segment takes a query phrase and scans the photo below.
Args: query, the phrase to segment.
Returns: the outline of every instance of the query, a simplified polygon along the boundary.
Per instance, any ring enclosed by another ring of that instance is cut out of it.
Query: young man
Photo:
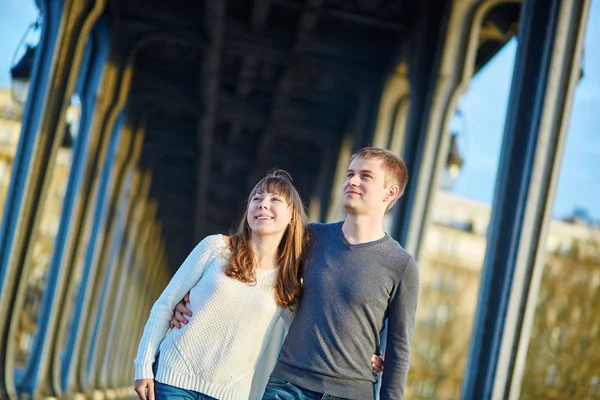
[[[345,221],[329,224],[310,224],[312,235],[303,274],[303,292],[298,304],[295,318],[290,327],[262,400],[335,399],[372,399],[377,367],[370,364],[372,354],[379,351],[379,336],[387,319],[388,323],[384,373],[380,393],[380,400],[402,400],[409,367],[410,347],[414,325],[419,286],[417,265],[413,257],[383,231],[383,216],[403,193],[408,180],[408,171],[403,161],[391,152],[375,147],[359,149],[352,157],[343,187],[344,193],[343,203],[348,213]],[[181,313],[192,315],[181,302],[176,315],[180,322],[188,322]]]
[[[345,220],[337,223],[311,225],[313,235],[304,268],[304,287],[295,318],[286,338],[262,400],[287,399],[321,399],[325,398],[372,399],[375,377],[367,360],[379,349],[379,335],[387,318],[387,343],[380,395],[381,400],[402,400],[409,367],[410,347],[415,320],[419,283],[417,266],[413,257],[383,231],[383,216],[403,193],[408,179],[408,173],[404,162],[390,151],[368,146],[356,152],[352,157],[343,187],[345,208],[348,213]]]

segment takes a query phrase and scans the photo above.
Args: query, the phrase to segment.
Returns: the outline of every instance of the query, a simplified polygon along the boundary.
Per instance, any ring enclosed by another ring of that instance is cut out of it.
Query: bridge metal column
[[[34,67],[30,98],[26,107],[22,132],[16,157],[13,177],[6,204],[6,213],[0,234],[0,258],[2,297],[0,304],[0,317],[2,328],[0,335],[1,368],[3,380],[0,389],[9,398],[15,395],[13,366],[14,348],[12,344],[17,331],[17,318],[10,318],[12,311],[20,312],[23,304],[27,280],[18,278],[27,274],[29,251],[34,230],[39,225],[42,208],[49,183],[55,157],[65,132],[64,116],[66,111],[66,102],[75,88],[88,36],[93,25],[103,7],[103,1],[85,3],[43,2],[39,2],[44,20],[42,36]]]
[[[88,144],[91,138],[90,128],[101,70],[106,60],[107,50],[103,43],[96,27],[86,47],[86,54],[77,85],[77,91],[82,101],[82,114],[79,131],[73,147],[73,157],[70,174],[61,215],[61,222],[57,233],[53,252],[49,267],[47,285],[38,322],[38,331],[24,378],[19,384],[19,392],[26,393],[31,397],[46,396],[60,396],[61,389],[55,378],[59,373],[59,367],[53,361],[53,350],[57,343],[56,339],[60,313],[63,309],[65,292],[71,269],[66,262],[72,243],[77,224],[76,212],[80,198],[85,196],[81,191],[81,181],[85,168]]]
[[[136,170],[134,179],[139,182],[133,186],[138,188],[132,195],[132,202],[128,216],[128,220],[118,261],[119,275],[113,296],[114,300],[114,306],[109,308],[113,315],[106,336],[106,350],[103,357],[99,380],[99,387],[104,388],[113,388],[119,386],[118,378],[121,371],[115,371],[116,359],[120,353],[116,352],[120,342],[130,334],[122,328],[130,328],[126,314],[129,308],[127,299],[132,290],[134,272],[132,258],[134,246],[139,239],[139,233],[142,223],[150,185],[149,174]]]
[[[16,398],[12,355],[8,349],[10,345],[8,341],[10,321],[14,307],[17,283],[22,273],[23,260],[10,260],[16,256],[12,250],[19,246],[18,230],[22,220],[26,219],[25,215],[19,215],[22,205],[27,200],[27,183],[29,175],[33,174],[32,156],[43,113],[44,103],[52,75],[53,59],[57,43],[63,9],[63,4],[59,2],[51,3],[44,1],[39,3],[42,17],[42,30],[34,61],[28,99],[24,112],[23,121],[18,149],[15,158],[11,182],[6,200],[3,219],[0,232],[0,397],[9,399]]]
[[[403,155],[409,169],[411,178],[405,194],[392,211],[393,215],[392,235],[418,258],[422,239],[427,226],[432,194],[437,188],[438,177],[445,164],[450,141],[449,126],[459,100],[466,91],[475,72],[477,51],[480,45],[481,29],[487,14],[496,7],[516,2],[512,0],[455,0],[448,3],[446,13],[436,16],[428,10],[436,7],[422,6],[426,9],[423,22],[417,24],[422,28],[411,42],[411,52],[413,56],[409,61],[408,74],[411,85],[410,92],[410,110],[404,137]],[[433,32],[430,26],[439,26],[440,30]],[[397,139],[392,137],[391,142],[397,147]]]
[[[89,282],[89,307],[86,313],[86,320],[79,357],[80,390],[86,394],[96,386],[93,377],[93,357],[96,353],[97,335],[103,322],[102,316],[106,302],[106,291],[109,285],[113,269],[109,268],[110,251],[115,237],[118,233],[120,222],[118,218],[118,210],[125,183],[125,162],[132,152],[134,131],[130,124],[124,120],[126,115],[122,114],[123,122],[118,122],[116,127],[120,132],[114,132],[115,142],[111,143],[111,147],[106,163],[103,179],[106,179],[106,196],[102,202],[98,202],[98,212],[101,216],[97,226],[97,230],[88,246],[88,254],[93,254],[91,261],[86,267],[93,271],[94,278]]]
[[[123,231],[126,227],[126,222],[132,210],[134,197],[132,191],[139,191],[139,179],[135,181],[137,185],[133,186],[136,173],[136,166],[140,158],[144,136],[143,131],[139,130],[137,126],[132,126],[132,141],[129,151],[125,152],[125,147],[121,148],[120,155],[122,165],[115,168],[120,169],[116,184],[112,217],[109,217],[109,223],[108,234],[104,245],[101,268],[106,269],[106,276],[104,280],[97,282],[96,293],[102,292],[99,303],[93,337],[90,341],[89,348],[90,363],[88,377],[93,387],[102,387],[99,383],[98,375],[102,357],[107,351],[106,345],[108,336],[108,328],[113,317],[115,305],[114,300],[117,283],[115,278],[118,274],[120,265],[117,264],[117,257],[124,242]]]
[[[144,246],[140,247],[140,270],[142,277],[137,288],[139,301],[135,306],[136,313],[133,320],[134,328],[130,344],[127,350],[128,354],[126,361],[126,370],[131,372],[131,376],[133,376],[133,361],[136,355],[139,342],[142,335],[144,326],[154,302],[158,297],[166,285],[161,276],[161,270],[163,267],[157,257],[160,248],[157,244],[157,240],[161,234],[161,226],[155,222],[153,220],[148,231],[148,238]]]
[[[112,388],[105,383],[101,385],[98,370],[100,365],[110,350],[107,346],[110,328],[114,325],[119,303],[117,303],[119,283],[117,279],[121,278],[126,280],[126,276],[121,275],[122,270],[121,257],[123,248],[126,242],[126,234],[130,233],[130,223],[136,198],[134,192],[140,191],[141,175],[134,170],[128,172],[124,188],[124,192],[121,196],[115,218],[118,225],[115,229],[116,232],[110,246],[109,255],[107,262],[107,275],[102,290],[102,296],[100,302],[98,316],[96,320],[94,335],[91,346],[85,350],[90,352],[90,370],[87,377],[92,382],[92,386],[105,391]]]
[[[113,237],[105,242],[110,247],[108,255],[105,278],[95,284],[100,286],[101,295],[99,299],[98,311],[92,314],[96,314],[93,331],[88,345],[84,346],[82,356],[88,356],[88,363],[80,362],[88,366],[87,377],[90,389],[95,389],[107,398],[115,397],[112,392],[113,388],[99,384],[99,369],[105,354],[110,350],[106,346],[108,335],[108,330],[111,325],[115,314],[115,308],[119,305],[114,303],[115,292],[117,284],[115,281],[119,271],[117,261],[121,245],[125,239],[124,234],[131,209],[135,199],[131,191],[140,191],[140,176],[133,170],[125,171],[128,177],[123,187],[123,192],[120,197],[114,218],[114,234],[108,234]]]
[[[62,358],[62,351],[64,347],[66,326],[73,307],[70,299],[73,291],[72,287],[77,276],[77,269],[72,266],[81,230],[83,210],[87,201],[91,197],[89,171],[93,163],[93,154],[100,139],[99,131],[92,128],[100,102],[97,95],[102,74],[108,58],[109,44],[109,34],[108,23],[105,18],[101,18],[93,29],[88,45],[90,53],[89,66],[85,74],[81,74],[79,94],[82,102],[82,118],[78,135],[73,152],[72,168],[68,184],[55,248],[51,264],[51,271],[58,271],[54,280],[49,285],[54,284],[59,297],[45,305],[48,315],[56,315],[60,312],[64,318],[50,319],[52,327],[43,343],[52,351],[50,365],[43,367],[49,369],[50,391],[53,396],[60,396],[63,390],[61,382]],[[38,372],[43,375],[43,371]]]
[[[374,145],[382,146],[401,154],[410,172],[410,184],[396,206],[390,211],[392,220],[390,234],[410,251],[414,253],[416,248],[407,247],[410,223],[421,226],[423,219],[412,211],[419,186],[411,182],[416,181],[423,182],[421,165],[426,142],[431,141],[427,136],[439,137],[442,132],[427,133],[432,96],[438,81],[437,76],[440,63],[439,54],[443,48],[440,44],[440,39],[447,28],[443,21],[447,19],[450,12],[449,2],[425,1],[419,4],[419,21],[416,25],[422,28],[416,30],[399,63],[408,63],[408,74],[402,74],[402,70],[398,71],[398,66],[391,71],[389,83],[390,87],[383,91],[377,117],[386,119],[377,121],[373,134]],[[410,111],[406,126],[399,128],[389,119],[409,110],[410,102]],[[384,355],[387,342],[387,322],[380,336],[380,348]],[[379,399],[380,379],[374,387],[374,397]],[[391,101],[395,103],[393,107],[385,103]],[[389,90],[397,89],[397,94]],[[430,29],[433,25],[437,29]]]
[[[404,59],[393,71],[388,79],[383,91],[379,106],[376,124],[373,135],[372,145],[374,146],[386,148],[397,154],[401,154],[405,137],[406,129],[406,119],[408,115],[410,100],[410,83],[408,79],[408,63]]]
[[[462,389],[462,399],[503,399],[508,397],[517,349],[521,346],[520,355],[524,360],[529,334],[518,337],[523,327],[523,309],[526,305],[532,313],[537,297],[527,295],[540,281],[532,282],[532,268],[537,264],[539,272],[543,258],[544,233],[551,219],[553,199],[560,163],[556,161],[562,153],[575,86],[580,74],[579,64],[590,0],[525,0],[521,12],[518,47],[488,236],[488,245],[483,269],[466,374]]]
[[[477,51],[480,47],[481,30],[485,19],[493,8],[516,1],[488,0],[456,0],[446,3],[446,10],[424,3],[416,32],[407,51],[410,56],[408,64],[409,91],[401,73],[392,77],[390,83],[396,86],[398,92],[396,99],[390,94],[382,99],[376,139],[377,143],[403,155],[410,172],[410,181],[405,194],[391,213],[391,234],[419,259],[420,247],[427,228],[433,194],[437,189],[438,177],[445,164],[450,140],[449,129],[450,121],[460,98],[467,89],[475,72]],[[382,348],[385,348],[385,335],[382,336]],[[392,137],[387,137],[387,132],[392,129]],[[437,14],[432,13],[430,9],[438,9]],[[432,26],[440,27],[433,31]]]
[[[385,81],[373,80],[363,89],[357,110],[349,123],[345,133],[339,145],[335,160],[331,160],[329,155],[327,161],[322,163],[321,168],[336,168],[331,172],[321,171],[321,181],[319,190],[317,194],[322,205],[319,211],[319,222],[329,222],[338,221],[345,218],[346,214],[342,200],[343,194],[342,185],[346,178],[346,173],[350,160],[351,155],[357,150],[371,144],[374,134],[378,102],[384,92]],[[332,146],[323,144],[324,149],[330,150]]]
[[[144,206],[143,215],[144,215],[139,234],[140,238],[135,244],[132,261],[132,274],[130,287],[128,289],[128,294],[123,305],[125,308],[125,318],[128,324],[122,328],[127,334],[124,340],[120,341],[116,349],[117,360],[115,370],[121,371],[121,375],[115,379],[123,379],[124,373],[129,381],[133,375],[132,372],[133,362],[137,349],[137,345],[141,336],[141,331],[144,319],[148,316],[147,312],[144,308],[145,303],[145,299],[152,286],[152,281],[151,277],[152,271],[151,264],[147,264],[146,252],[149,247],[152,232],[155,228],[156,224],[155,220],[157,211],[157,202],[151,201]]]
[[[91,323],[88,314],[97,272],[99,249],[104,239],[104,229],[106,222],[110,192],[110,188],[114,179],[114,159],[125,119],[124,113],[120,112],[120,116],[111,122],[110,116],[106,124],[103,147],[98,161],[101,166],[92,191],[92,204],[88,204],[86,217],[90,231],[85,230],[83,234],[85,240],[79,245],[83,247],[78,249],[83,258],[75,262],[82,262],[82,274],[77,293],[73,315],[74,322],[70,328],[69,339],[66,352],[67,366],[63,372],[64,378],[63,385],[67,393],[76,392],[85,386],[85,381],[77,380],[85,377],[84,373],[86,366],[79,363],[83,339],[87,324]]]
[[[61,308],[66,316],[75,313],[74,319],[63,318],[55,340],[53,378],[54,386],[72,392],[72,382],[69,375],[72,368],[70,354],[66,365],[61,364],[61,353],[74,344],[74,334],[83,329],[85,322],[78,313],[85,304],[81,304],[80,279],[85,263],[86,252],[90,242],[94,212],[97,208],[100,197],[98,193],[102,175],[102,169],[106,162],[111,138],[114,131],[109,126],[118,94],[120,71],[107,61],[110,48],[110,28],[106,20],[96,26],[93,46],[99,54],[92,64],[95,78],[91,74],[89,80],[102,78],[98,87],[102,88],[102,94],[94,93],[95,102],[83,104],[93,118],[88,127],[90,138],[86,144],[84,153],[85,171],[77,178],[79,187],[77,196],[79,199],[76,205],[73,218],[74,222],[69,234],[64,261],[70,272],[68,288]]]
[[[127,277],[123,284],[123,289],[119,291],[122,300],[118,302],[119,305],[116,316],[117,320],[115,330],[114,339],[109,347],[110,359],[106,367],[109,372],[109,385],[115,387],[122,382],[123,376],[120,368],[123,364],[123,358],[126,351],[125,345],[131,335],[133,315],[132,304],[136,296],[135,291],[140,265],[137,261],[136,256],[137,256],[136,249],[140,243],[144,241],[144,231],[145,219],[148,218],[148,201],[147,196],[149,191],[150,181],[150,176],[149,172],[144,172],[142,178],[142,188],[139,195],[133,220],[131,236],[128,240],[127,246],[123,261],[125,269],[127,272]]]

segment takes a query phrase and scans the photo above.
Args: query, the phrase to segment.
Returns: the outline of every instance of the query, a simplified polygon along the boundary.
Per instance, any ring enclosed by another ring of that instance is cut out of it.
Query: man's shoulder
[[[330,223],[326,223],[312,222],[308,224],[308,227],[312,229],[329,229],[333,228],[341,223],[343,221],[338,221],[336,222]]]
[[[386,242],[386,248],[381,258],[389,261],[395,269],[399,268],[402,273],[403,274],[406,269],[417,269],[417,263],[415,259],[412,254],[405,249],[399,242],[392,238]]]
[[[331,232],[335,232],[336,227],[340,224],[340,222],[328,223],[322,223],[314,222],[307,225],[307,228],[310,233],[314,233],[318,234]]]
[[[391,237],[390,236],[390,240],[386,241],[387,247],[388,245],[388,250],[394,254],[394,255],[399,256],[403,258],[413,258],[412,254],[407,251],[397,240]]]

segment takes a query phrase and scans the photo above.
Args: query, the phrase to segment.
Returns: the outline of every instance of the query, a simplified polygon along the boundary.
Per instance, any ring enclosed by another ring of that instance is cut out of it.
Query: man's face
[[[384,212],[388,204],[385,200],[389,192],[384,185],[385,173],[382,167],[382,161],[369,159],[355,158],[348,167],[346,179],[343,185],[344,194],[343,203],[347,211],[352,214],[368,214]]]

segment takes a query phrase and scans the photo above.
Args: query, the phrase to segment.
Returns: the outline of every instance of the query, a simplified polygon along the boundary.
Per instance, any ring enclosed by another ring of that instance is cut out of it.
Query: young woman
[[[237,400],[248,400],[255,366],[270,336],[276,321],[284,314],[284,320],[291,320],[290,308],[301,291],[299,270],[306,238],[305,229],[306,217],[301,200],[287,173],[279,171],[264,177],[250,193],[245,214],[234,236],[212,235],[203,239],[189,255],[154,305],[146,324],[135,361],[135,390],[141,400],[160,400],[178,398]],[[193,316],[182,329],[169,330],[173,309],[188,291]]]

